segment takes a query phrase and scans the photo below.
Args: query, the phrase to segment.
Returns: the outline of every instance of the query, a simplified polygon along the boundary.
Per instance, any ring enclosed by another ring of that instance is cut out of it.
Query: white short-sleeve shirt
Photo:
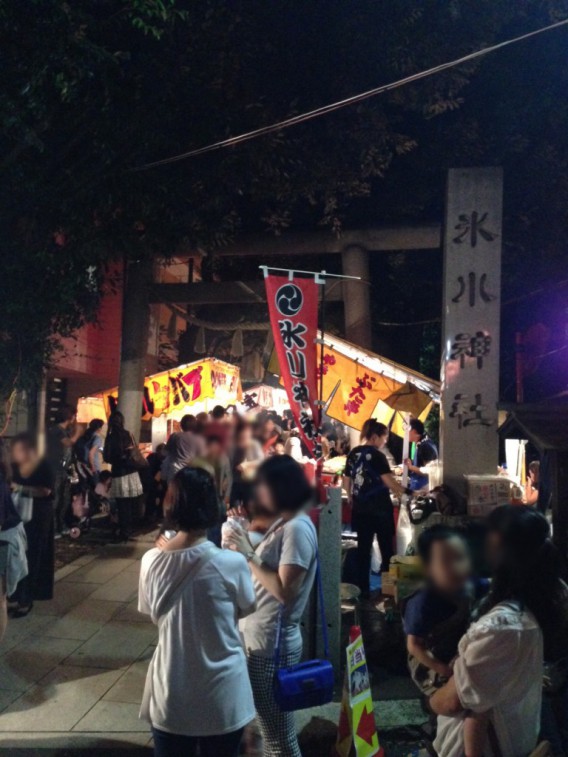
[[[454,666],[454,678],[459,698],[464,710],[480,713],[489,711],[503,757],[525,757],[535,748],[539,732],[543,673],[543,644],[541,631],[533,615],[512,602],[505,602],[497,605],[470,628],[459,644],[459,655]],[[439,716],[437,735],[434,745],[439,757],[460,757],[464,754],[463,733],[464,715],[454,717]]]
[[[249,568],[244,557],[236,552],[216,550],[214,556],[186,581],[170,609],[169,600],[183,575],[213,547],[209,542],[197,546],[177,551],[149,550],[142,559],[139,592],[139,611],[150,615],[159,626],[159,641],[148,670],[144,700],[140,716],[157,728],[170,733],[193,736],[220,735],[241,729],[255,717],[255,710],[244,651],[238,628],[238,619],[255,609],[255,596]]]

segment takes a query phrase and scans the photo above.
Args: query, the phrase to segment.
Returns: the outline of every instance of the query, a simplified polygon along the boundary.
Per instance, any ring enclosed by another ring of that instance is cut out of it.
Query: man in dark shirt
[[[205,442],[202,436],[195,432],[196,427],[194,415],[184,415],[180,422],[181,431],[172,433],[166,444],[166,449],[167,455],[162,465],[162,472],[168,483],[170,482],[178,471],[192,464],[193,460],[197,457],[202,457],[205,453]]]
[[[76,409],[65,404],[57,411],[56,424],[47,429],[46,440],[46,456],[50,466],[54,480],[54,506],[56,538],[61,535],[64,528],[67,511],[70,505],[70,489],[68,473],[68,468],[72,458],[72,449],[81,432],[81,428],[76,424],[77,414]]]
[[[407,463],[409,474],[409,487],[413,492],[428,487],[429,481],[428,475],[421,473],[420,469],[438,458],[438,451],[435,445],[426,435],[424,424],[417,418],[410,419],[410,428],[409,441],[415,444],[415,452],[412,460],[408,458]]]
[[[394,524],[394,515],[390,491],[400,495],[404,493],[403,489],[393,477],[386,456],[380,451],[386,444],[389,433],[388,428],[374,419],[365,424],[365,437],[362,444],[356,447],[350,452],[346,463],[344,484],[352,505],[352,525],[357,534],[358,565],[359,585],[362,598],[369,598],[371,554],[373,541],[376,533],[382,557],[382,570],[388,570],[390,561],[393,554]]]

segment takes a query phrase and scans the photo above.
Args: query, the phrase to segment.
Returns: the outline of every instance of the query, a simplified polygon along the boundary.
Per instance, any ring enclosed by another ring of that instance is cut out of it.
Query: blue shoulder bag
[[[276,670],[274,684],[274,697],[281,711],[294,711],[328,703],[333,700],[334,678],[334,670],[329,658],[329,646],[324,604],[319,555],[317,551],[316,556],[317,565],[316,570],[316,579],[321,612],[321,621],[325,660],[318,659],[302,662],[289,667],[280,667],[281,657],[281,644],[283,625],[284,605],[280,605],[279,621],[275,649],[274,660]]]

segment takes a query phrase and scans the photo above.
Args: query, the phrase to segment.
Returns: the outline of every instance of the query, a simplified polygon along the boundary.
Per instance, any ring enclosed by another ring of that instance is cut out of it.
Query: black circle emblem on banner
[[[280,287],[276,293],[275,300],[278,311],[285,316],[294,316],[301,310],[303,302],[303,294],[301,290],[296,284],[289,283]]]

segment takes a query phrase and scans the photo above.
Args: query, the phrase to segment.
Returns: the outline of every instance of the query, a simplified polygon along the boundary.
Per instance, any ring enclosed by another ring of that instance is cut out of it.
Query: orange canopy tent
[[[333,335],[325,334],[323,358],[323,398],[327,415],[359,431],[367,419],[373,417],[391,426],[394,432],[402,435],[403,413],[409,413],[424,420],[434,403],[439,403],[440,393],[439,382]],[[267,370],[279,375],[279,368],[274,352]]]

